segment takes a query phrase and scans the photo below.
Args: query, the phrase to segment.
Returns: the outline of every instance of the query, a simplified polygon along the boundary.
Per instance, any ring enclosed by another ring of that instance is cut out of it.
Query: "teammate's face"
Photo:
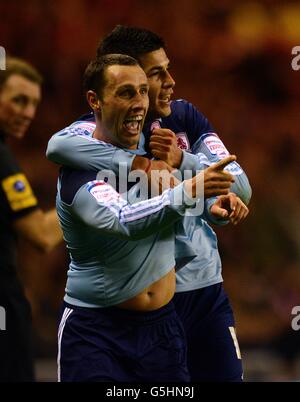
[[[168,116],[171,112],[170,104],[174,86],[175,86],[175,82],[169,71],[169,60],[163,48],[147,53],[139,57],[139,61],[147,76],[149,85],[149,112],[148,114],[150,118]]]
[[[126,66],[114,65],[108,67],[105,72],[106,84],[102,93],[102,100],[100,101],[101,123],[102,129],[105,139],[109,142],[122,148],[133,149],[137,147],[147,111],[149,105],[147,77],[141,67],[137,66]]]
[[[34,83],[19,75],[13,74],[6,81],[0,92],[0,128],[6,135],[21,139],[25,134],[29,126],[35,115],[37,107],[41,98],[41,91],[40,86],[36,83]]]

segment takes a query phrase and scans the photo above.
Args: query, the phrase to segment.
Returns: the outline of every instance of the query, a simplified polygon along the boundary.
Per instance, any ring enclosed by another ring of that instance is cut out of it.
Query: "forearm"
[[[37,209],[21,218],[16,220],[14,224],[14,230],[16,231],[17,235],[29,242],[32,246],[43,252],[47,252],[50,251],[63,239],[62,232],[59,225],[55,209],[45,213],[41,209]]]
[[[186,171],[187,172],[193,176],[197,174],[200,170],[204,170],[204,169],[209,166],[214,162],[210,162],[207,157],[203,153],[199,152],[195,154],[192,154],[185,151],[183,151],[183,154],[181,164],[179,167],[180,172],[184,175]]]
[[[140,170],[144,172],[147,176],[148,194],[152,197],[156,196],[160,194],[165,190],[177,186],[183,179],[177,175],[172,167],[165,162],[160,160],[151,160],[145,157],[136,156],[132,164],[132,170]],[[174,174],[171,173],[174,172]]]
[[[205,155],[210,164],[215,163],[223,159],[226,155],[230,155],[227,149],[221,140],[216,134],[212,133],[208,133],[201,136],[198,140],[193,146],[194,160],[195,162],[197,160],[196,156],[202,154],[200,155]],[[231,187],[230,191],[234,193],[247,205],[250,201],[252,193],[251,187],[249,181],[245,172],[241,166],[235,161],[228,165],[225,169],[228,172],[234,177],[234,182]]]
[[[93,183],[83,186],[77,193],[75,201],[72,206],[72,210],[75,215],[87,225],[92,227],[100,233],[106,235],[128,240],[138,240],[146,237],[173,224],[185,214],[186,210],[192,208],[195,204],[195,200],[191,200],[185,193],[183,185],[167,190],[161,195],[151,199],[138,202],[133,205],[129,204],[126,200],[119,196],[111,186],[102,182]],[[94,192],[92,186],[97,187],[101,186],[101,191],[105,196],[106,200],[100,200],[101,195],[95,196],[91,196]]]
[[[111,170],[117,177],[119,174],[119,166],[124,165],[128,174],[131,169],[131,165],[136,155],[106,143],[94,139],[85,135],[80,134],[80,129],[76,135],[70,131],[70,128],[66,128],[60,132],[53,135],[49,141],[46,153],[47,158],[54,163],[79,169],[92,170]]]
[[[236,175],[235,177],[235,181],[232,185],[231,188],[231,192],[235,193],[246,205],[248,205],[250,201],[252,194],[252,190],[247,176],[244,171],[240,175]]]
[[[56,209],[52,209],[44,213],[44,221],[45,219],[44,226],[45,234],[47,238],[47,241],[49,250],[50,250],[59,244],[63,239],[63,235],[59,222],[57,214]]]

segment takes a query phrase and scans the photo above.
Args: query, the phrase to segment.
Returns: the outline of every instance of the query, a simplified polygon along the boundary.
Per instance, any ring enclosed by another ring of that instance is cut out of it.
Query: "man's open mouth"
[[[143,118],[143,116],[141,115],[135,115],[137,116],[132,116],[124,120],[123,124],[127,130],[131,132],[135,132],[139,130],[141,122],[142,122]]]

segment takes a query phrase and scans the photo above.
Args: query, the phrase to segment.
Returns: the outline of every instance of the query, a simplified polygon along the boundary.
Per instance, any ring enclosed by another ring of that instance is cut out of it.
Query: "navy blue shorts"
[[[173,381],[188,382],[189,378],[186,361],[186,340],[184,330],[176,312],[172,301],[165,306],[155,311],[145,312],[127,310],[116,307],[101,308],[85,308],[74,306],[64,303],[62,310],[58,334],[58,380],[67,382],[82,381],[150,382],[162,381],[161,382]]]
[[[232,309],[228,298],[221,283],[204,288],[192,291],[176,293],[173,300],[175,305],[176,310],[183,323],[186,332],[188,351],[188,367],[191,377],[191,381],[242,381],[243,374],[242,363],[238,344],[235,333],[235,324]]]

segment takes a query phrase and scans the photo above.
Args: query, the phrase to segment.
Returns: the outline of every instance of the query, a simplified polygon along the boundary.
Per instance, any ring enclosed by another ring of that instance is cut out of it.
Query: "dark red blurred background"
[[[224,1],[220,2],[189,0],[124,0],[116,1],[102,0],[18,1],[0,2],[0,44],[9,54],[26,59],[36,66],[44,75],[43,100],[36,119],[22,143],[12,145],[33,186],[43,208],[47,209],[54,206],[56,187],[57,168],[45,159],[45,151],[48,140],[52,134],[67,125],[88,109],[81,88],[82,73],[89,60],[93,58],[99,40],[118,23],[145,27],[155,31],[165,38],[176,84],[175,96],[193,102],[210,120],[230,151],[235,154],[248,174],[253,190],[249,219],[239,226],[217,229],[224,268],[225,286],[233,302],[237,324],[237,330],[245,360],[245,378],[258,380],[299,379],[300,332],[291,330],[292,307],[300,304],[300,183],[300,72],[292,69],[292,48],[300,44],[300,1]],[[36,253],[25,244],[20,244],[20,269],[33,309],[37,358],[56,358],[56,318],[63,295],[68,261],[64,245],[46,257]]]

